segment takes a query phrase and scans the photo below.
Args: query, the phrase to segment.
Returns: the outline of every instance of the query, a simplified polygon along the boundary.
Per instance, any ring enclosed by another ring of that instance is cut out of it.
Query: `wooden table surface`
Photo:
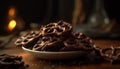
[[[35,57],[26,52],[23,51],[22,48],[18,47],[15,47],[14,42],[13,44],[14,40],[13,39],[13,42],[11,42],[9,46],[1,50],[0,49],[0,54],[5,53],[15,55],[24,57],[23,58],[23,62],[24,60],[26,64],[29,64],[29,68],[27,69],[120,69],[120,64],[112,64],[108,62],[99,62],[101,61],[97,62],[92,60],[87,60],[87,63],[78,58],[69,60],[53,60],[55,61],[51,60],[45,60],[38,58]],[[94,40],[95,44],[96,45],[102,47],[116,46],[120,46],[120,40],[96,40],[98,39]],[[89,57],[93,59],[94,59],[94,56]]]

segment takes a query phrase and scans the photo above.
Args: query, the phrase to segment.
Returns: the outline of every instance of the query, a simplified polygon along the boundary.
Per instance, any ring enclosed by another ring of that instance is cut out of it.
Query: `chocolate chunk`
[[[90,41],[92,40],[85,35],[86,34],[80,33],[73,33],[71,37],[70,38],[65,40],[64,42],[65,48],[63,49],[69,50],[73,50],[73,51],[77,50],[88,51],[93,51],[93,42]],[[83,37],[84,37],[84,38],[83,39]],[[66,49],[67,48],[69,49]]]
[[[5,69],[25,69],[26,67],[26,66],[22,60],[22,57],[20,56],[16,56],[5,54],[1,54],[0,57],[0,68]]]
[[[95,47],[96,54],[98,54],[100,56],[102,56],[100,57],[107,61],[112,62],[110,63],[115,64],[120,63],[120,47],[116,47],[110,46],[112,47],[104,48],[97,48]]]
[[[59,51],[59,48],[62,47],[61,44],[62,40],[60,38],[54,37],[43,37],[40,39],[39,40],[33,47],[33,50],[42,51]]]
[[[50,35],[54,35],[58,36],[69,35],[69,32],[70,34],[72,30],[72,26],[70,24],[63,21],[60,21],[56,23],[51,23],[46,25],[41,28],[41,31],[43,36]]]
[[[26,34],[17,39],[15,42],[16,45],[19,46],[29,47],[34,45],[36,42],[36,40],[37,42],[40,36],[41,38],[41,33],[40,35],[39,31],[31,31]]]

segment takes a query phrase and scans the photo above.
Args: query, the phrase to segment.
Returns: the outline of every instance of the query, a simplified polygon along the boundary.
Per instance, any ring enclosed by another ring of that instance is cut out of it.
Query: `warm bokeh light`
[[[15,8],[10,8],[8,13],[10,17],[11,16],[14,16],[15,14]]]
[[[11,20],[8,25],[8,28],[11,32],[16,26],[16,21],[15,20]]]

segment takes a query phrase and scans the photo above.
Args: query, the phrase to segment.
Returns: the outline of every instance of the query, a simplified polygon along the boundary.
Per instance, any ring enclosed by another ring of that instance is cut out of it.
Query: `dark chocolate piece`
[[[40,31],[31,31],[26,34],[22,36],[16,40],[15,44],[18,46],[31,47],[32,46],[37,42],[41,35],[39,32]]]
[[[112,47],[104,48],[100,48],[94,47],[95,49],[96,54],[105,60],[111,62],[113,64],[115,64],[120,63],[120,47],[116,47],[110,46]]]
[[[22,57],[20,56],[16,56],[5,54],[1,54],[0,57],[0,68],[3,69],[25,69],[26,67],[26,66],[22,60]]]
[[[64,50],[69,50],[72,51],[70,50],[74,51],[78,50],[85,51],[93,51],[93,43],[91,39],[89,37],[82,33],[73,33],[71,37],[65,40],[64,43],[65,46],[62,50],[66,49]]]
[[[44,26],[40,29],[43,36],[53,35],[58,36],[62,36],[69,35],[69,32],[70,34],[72,30],[72,26],[68,23],[61,20],[62,21],[60,21],[56,23],[51,23]]]
[[[62,41],[60,38],[54,37],[49,37],[51,36],[47,37],[43,37],[40,39],[39,40],[33,47],[33,50],[42,51],[59,51],[59,49],[63,46],[61,45]]]

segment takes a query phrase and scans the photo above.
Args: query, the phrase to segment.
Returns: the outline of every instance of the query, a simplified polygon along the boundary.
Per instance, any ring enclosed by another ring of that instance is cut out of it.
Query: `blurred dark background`
[[[24,20],[26,24],[28,24],[32,22],[37,23],[41,23],[41,24],[50,22],[55,21],[62,19],[64,19],[66,21],[71,22],[72,17],[72,13],[73,9],[74,0],[0,0],[0,24],[4,24],[5,23],[6,15],[10,6],[14,6],[17,10],[18,12],[18,16],[19,16]]]
[[[67,22],[71,23],[72,21],[74,6],[74,0],[0,0],[0,31],[4,31],[4,29],[2,29],[6,26],[7,22],[6,21],[8,9],[12,6],[14,6],[18,12],[17,15],[18,16],[25,22],[25,27],[28,28],[30,23],[34,23],[45,24],[51,22],[55,22],[62,19],[66,21]],[[111,20],[112,19],[114,18],[117,22],[119,25],[120,19],[120,13],[119,8],[120,4],[119,0],[104,0],[105,8],[106,12],[107,10],[108,16],[109,16]],[[84,4],[84,6],[87,12],[85,12],[89,15],[90,12],[93,6],[95,0],[83,0]]]

